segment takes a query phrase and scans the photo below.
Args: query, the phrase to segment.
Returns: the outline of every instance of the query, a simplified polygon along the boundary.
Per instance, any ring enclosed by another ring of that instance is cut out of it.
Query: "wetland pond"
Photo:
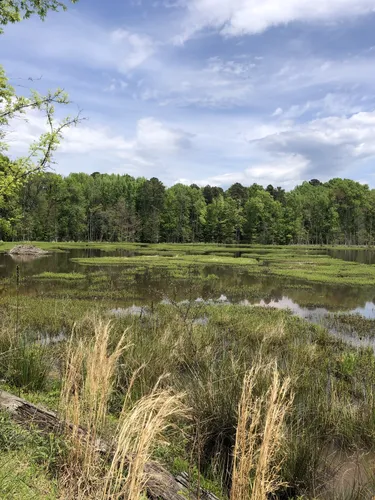
[[[254,306],[288,309],[291,313],[328,328],[331,333],[354,345],[375,348],[375,287],[310,282],[287,277],[269,276],[266,271],[253,275],[245,266],[239,267],[227,265],[206,264],[190,274],[186,269],[182,273],[175,269],[142,266],[100,265],[82,265],[76,259],[111,257],[132,257],[146,255],[140,249],[104,251],[97,248],[75,249],[53,252],[49,255],[37,258],[13,256],[0,252],[0,294],[16,294],[16,269],[19,265],[21,280],[19,293],[28,296],[81,300],[104,301],[115,314],[143,314],[158,302],[171,301],[177,304],[189,301],[197,305],[207,304],[240,304],[245,307]],[[371,267],[375,265],[375,251],[350,249],[315,249],[303,249],[303,255],[327,256],[347,262],[357,262]],[[246,256],[250,257],[253,250],[248,248],[242,252],[231,250],[229,246],[225,251],[225,255],[233,258],[234,263],[238,257]],[[255,249],[258,256],[267,255],[267,249]],[[217,253],[208,250],[199,254],[209,255]]]

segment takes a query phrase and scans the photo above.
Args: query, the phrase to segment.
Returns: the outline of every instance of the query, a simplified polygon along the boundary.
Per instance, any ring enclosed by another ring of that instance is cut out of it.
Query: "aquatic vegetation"
[[[298,247],[263,247],[259,246],[245,247],[234,247],[193,244],[187,245],[149,244],[129,256],[117,256],[83,257],[73,258],[72,261],[82,266],[93,267],[121,266],[126,267],[128,272],[135,273],[135,267],[138,271],[151,270],[165,270],[177,277],[183,276],[179,270],[187,266],[195,267],[202,266],[220,266],[235,267],[248,266],[248,272],[256,276],[274,276],[297,280],[301,282],[327,283],[347,286],[352,285],[370,286],[375,278],[375,269],[365,264],[338,259],[327,255],[327,251],[319,247],[314,248]],[[135,250],[135,244],[103,244],[103,246],[95,245],[88,248],[99,249],[109,252],[122,249]]]
[[[8,391],[22,391],[30,400],[57,409],[61,387],[66,382],[65,367],[71,349],[94,347],[97,328],[111,320],[104,351],[109,359],[125,334],[126,349],[120,352],[106,403],[102,405],[103,425],[93,425],[101,435],[120,436],[120,428],[130,429],[123,416],[137,415],[137,403],[155,402],[154,389],[159,382],[161,391],[182,395],[181,403],[189,410],[186,418],[176,414],[164,437],[170,446],[157,442],[146,452],[172,470],[187,472],[197,484],[207,484],[224,499],[239,493],[237,478],[250,469],[247,491],[254,487],[257,470],[252,455],[243,452],[247,445],[239,429],[249,424],[244,406],[240,405],[247,373],[257,365],[259,369],[252,395],[266,403],[272,380],[271,366],[277,365],[280,387],[288,380],[294,399],[284,417],[277,448],[271,458],[264,461],[265,466],[276,460],[280,467],[276,476],[268,480],[277,485],[277,495],[316,497],[325,483],[329,467],[325,462],[325,448],[331,444],[346,453],[355,448],[372,454],[375,433],[372,404],[375,384],[375,359],[373,350],[354,348],[332,336],[326,329],[293,316],[292,312],[250,305],[262,301],[283,307],[284,294],[288,297],[287,303],[314,308],[319,306],[334,310],[352,309],[372,299],[372,288],[363,284],[371,282],[372,266],[341,260],[304,249],[251,247],[244,256],[225,248],[207,251],[205,245],[185,246],[165,246],[159,251],[148,247],[144,256],[135,250],[131,256],[114,255],[87,257],[69,259],[69,254],[55,255],[58,268],[30,265],[23,274],[17,297],[14,275],[8,275],[3,284],[5,292],[0,295],[0,314],[5,327],[0,337],[0,372]],[[341,315],[329,315],[338,331],[370,336],[373,323],[365,318]],[[94,482],[86,481],[88,488],[106,485],[108,491],[118,487],[106,480],[106,467],[92,455],[91,464],[95,464]],[[71,462],[64,455],[65,465],[72,464],[68,472],[89,470],[78,457],[89,456],[77,441]],[[55,477],[67,478],[59,460],[54,458]],[[267,412],[263,412],[258,429],[259,445]],[[112,312],[142,309],[146,313],[116,314]],[[11,351],[12,346],[20,346],[17,356],[1,355]],[[340,283],[350,281],[357,286],[332,285],[335,276]],[[74,489],[78,484],[67,481],[64,486]],[[183,439],[173,428],[182,430]],[[131,450],[130,444],[125,442],[124,449]],[[239,420],[239,407],[244,418]],[[235,454],[236,438],[239,455]],[[23,347],[20,339],[28,339]],[[254,456],[259,457],[259,446]]]
[[[166,269],[179,266],[200,265],[206,265],[210,264],[215,265],[227,265],[231,266],[250,265],[255,265],[256,263],[255,259],[245,258],[236,258],[218,255],[181,255],[173,257],[158,255],[152,255],[148,256],[122,257],[108,257],[76,258],[71,260],[85,266],[98,266],[115,265],[124,266],[141,265],[156,268],[165,267]]]
[[[375,319],[370,319],[366,318],[359,314],[349,314],[339,313],[329,317],[327,320],[327,326],[328,326],[338,331],[352,335],[360,337],[375,337]]]
[[[85,279],[86,275],[79,273],[71,272],[73,273],[60,273],[48,272],[44,272],[38,275],[34,275],[33,278],[37,279],[52,280],[70,280],[68,281],[75,280],[73,281],[78,280]]]
[[[168,378],[163,380],[163,388],[185,394],[184,403],[189,410],[189,426],[179,422],[184,428],[185,444],[181,449],[180,439],[170,434],[171,448],[158,448],[155,452],[170,467],[175,461],[177,448],[183,463],[200,464],[200,472],[208,480],[220,485],[225,476],[224,471],[231,470],[234,445],[236,440],[237,408],[240,401],[245,372],[261,359],[261,367],[256,393],[266,394],[271,379],[265,367],[276,360],[282,380],[290,379],[295,398],[285,423],[288,439],[281,441],[277,456],[281,453],[285,458],[280,471],[282,482],[287,482],[298,494],[315,487],[325,477],[316,454],[304,455],[308,472],[296,472],[307,442],[311,449],[319,449],[328,438],[344,447],[356,446],[371,449],[374,432],[371,401],[374,384],[374,354],[368,351],[358,352],[342,342],[334,339],[322,328],[294,317],[287,311],[250,307],[206,304],[202,302],[192,306],[187,303],[154,306],[147,315],[111,316],[111,329],[107,336],[107,351],[110,356],[126,331],[126,349],[120,353],[112,395],[109,402],[109,428],[113,418],[117,421],[126,397],[135,402],[151,393],[160,377],[169,372]],[[83,346],[90,345],[99,313],[104,320],[110,316],[110,301],[95,304],[91,301],[59,300],[27,298],[21,305],[23,319],[20,323],[20,333],[33,329],[51,331],[65,325],[67,334],[74,324],[74,345],[82,341]],[[3,303],[0,307],[9,324],[14,324],[14,309]],[[63,361],[67,357],[65,343],[47,347],[56,350]],[[231,481],[229,475],[224,482],[230,490]],[[366,393],[356,391],[355,387],[366,387]],[[198,317],[206,317],[209,321],[197,322]],[[42,391],[39,399],[45,403],[46,397]],[[198,434],[199,446],[194,445]]]

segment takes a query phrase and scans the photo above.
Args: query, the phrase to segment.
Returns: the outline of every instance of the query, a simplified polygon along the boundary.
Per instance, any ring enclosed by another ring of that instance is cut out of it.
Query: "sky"
[[[74,172],[100,172],[160,178],[167,186],[178,182],[229,186],[234,183],[272,185],[290,189],[304,180],[315,178],[325,181],[334,177],[345,177],[375,186],[375,0],[154,0],[81,0],[64,12],[49,14],[45,22],[33,18],[7,27],[0,39],[1,61],[19,94],[32,87],[44,92],[49,88],[63,87],[71,97],[70,114],[81,110],[86,119],[78,127],[67,131],[56,158],[55,172],[65,175]],[[13,155],[25,153],[28,144],[45,129],[44,118],[34,112],[28,116],[28,123],[17,119],[8,135]]]

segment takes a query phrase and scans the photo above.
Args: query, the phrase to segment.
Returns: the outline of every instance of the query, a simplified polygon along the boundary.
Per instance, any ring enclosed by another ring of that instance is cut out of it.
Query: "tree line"
[[[247,187],[237,182],[225,191],[220,187],[177,184],[168,188],[157,178],[146,179],[122,175],[72,173],[66,177],[49,172],[42,172],[27,178],[25,182],[3,196],[0,205],[0,239],[18,241],[76,241],[177,242],[288,244],[347,244],[372,245],[375,240],[375,191],[367,186],[351,180],[335,178],[325,183],[315,180],[304,182],[288,192],[281,188],[270,185],[266,188],[256,184]],[[0,177],[12,163],[3,155],[0,159]]]

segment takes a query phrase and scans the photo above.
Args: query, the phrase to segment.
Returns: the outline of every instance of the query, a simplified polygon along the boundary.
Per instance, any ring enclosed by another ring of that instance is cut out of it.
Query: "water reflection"
[[[20,293],[32,296],[60,297],[68,296],[110,302],[115,315],[142,314],[155,303],[160,302],[167,297],[177,304],[197,296],[196,303],[227,304],[240,303],[244,306],[253,305],[291,310],[295,314],[314,323],[323,324],[332,312],[343,312],[357,314],[369,319],[375,319],[375,292],[373,287],[338,286],[312,283],[303,284],[299,281],[288,280],[269,276],[253,276],[248,274],[245,268],[224,267],[210,264],[201,270],[203,279],[194,283],[193,290],[189,290],[186,282],[170,277],[165,270],[147,270],[137,272],[132,283],[124,282],[124,268],[120,266],[105,266],[83,267],[70,259],[74,258],[111,256],[131,256],[136,254],[125,250],[106,252],[97,249],[75,249],[68,252],[53,253],[45,257],[31,260],[15,261],[10,255],[0,254],[0,277],[3,281],[0,293],[14,293],[16,265],[20,266],[23,280]],[[375,252],[368,250],[344,250],[319,249],[320,253],[325,253],[333,257],[371,264],[375,264]],[[86,279],[69,282],[36,280],[32,277],[45,272],[60,273],[85,273]],[[100,273],[105,279],[105,286],[100,283],[95,285],[94,274]],[[331,328],[332,333],[345,335]],[[351,341],[359,342],[349,335]]]
[[[294,314],[312,323],[323,326],[329,330],[329,332],[344,341],[357,347],[370,347],[375,350],[375,339],[361,335],[353,328],[351,330],[340,327],[332,326],[334,317],[328,309],[322,307],[312,308],[302,307],[288,297],[283,297],[282,300],[266,302],[262,300],[255,304],[248,303],[248,305],[255,305],[261,307],[270,307],[278,309],[285,309],[289,310]],[[345,312],[345,314],[360,314],[368,319],[375,319],[375,303],[371,302],[367,302],[364,308],[359,307]]]
[[[337,259],[371,265],[375,265],[375,251],[370,249],[327,249],[326,251],[327,255]]]

